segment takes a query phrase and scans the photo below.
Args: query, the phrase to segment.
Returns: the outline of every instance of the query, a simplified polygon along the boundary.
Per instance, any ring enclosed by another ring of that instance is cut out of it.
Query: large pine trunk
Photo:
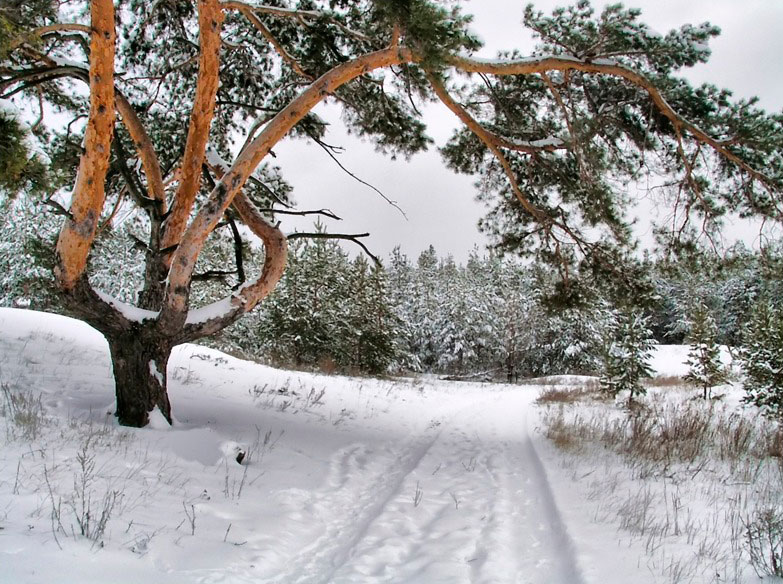
[[[121,426],[144,427],[149,423],[149,414],[156,406],[170,424],[171,422],[171,408],[167,392],[167,364],[173,347],[169,340],[151,331],[137,331],[124,332],[118,335],[106,335],[110,349],[115,380],[116,402],[116,415]]]

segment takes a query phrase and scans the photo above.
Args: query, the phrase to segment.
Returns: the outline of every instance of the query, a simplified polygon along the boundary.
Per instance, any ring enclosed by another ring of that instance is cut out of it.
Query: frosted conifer
[[[617,396],[620,392],[629,391],[629,404],[632,403],[635,395],[646,393],[646,388],[641,384],[642,379],[652,377],[653,371],[649,362],[655,342],[648,327],[648,319],[638,314],[627,314],[619,313],[609,331],[610,338],[604,354],[603,373],[600,378],[600,384],[602,391],[612,396]]]
[[[757,304],[745,333],[745,341],[740,357],[745,376],[744,387],[746,392],[745,401],[757,405],[768,415],[783,420],[783,310],[768,300],[762,300]]]
[[[717,343],[718,330],[715,321],[705,305],[701,304],[694,310],[690,324],[690,333],[691,343],[687,363],[690,368],[684,379],[699,386],[703,391],[703,396],[705,400],[709,398],[711,388],[726,381],[727,376],[720,360],[720,349]]]

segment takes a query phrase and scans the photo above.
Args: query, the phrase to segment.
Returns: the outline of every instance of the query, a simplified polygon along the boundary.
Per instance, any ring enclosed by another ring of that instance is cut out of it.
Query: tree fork
[[[181,245],[174,254],[161,316],[162,326],[185,321],[190,279],[197,259],[209,234],[222,217],[259,163],[280,140],[319,103],[341,86],[370,71],[405,62],[412,62],[417,58],[410,50],[396,47],[384,49],[364,55],[335,67],[323,75],[278,113],[255,139],[240,154],[212,192],[209,199],[193,220],[183,235]],[[245,296],[245,300],[254,306],[257,300]]]

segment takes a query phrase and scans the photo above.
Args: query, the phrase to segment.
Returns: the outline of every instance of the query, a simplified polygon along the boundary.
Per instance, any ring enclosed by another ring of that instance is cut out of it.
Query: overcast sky
[[[442,256],[450,252],[459,263],[464,261],[473,246],[483,247],[487,242],[476,228],[484,208],[476,202],[472,177],[455,175],[445,168],[435,147],[406,161],[393,161],[374,152],[372,145],[347,136],[341,130],[336,110],[317,110],[333,123],[327,141],[347,148],[339,158],[341,163],[361,178],[377,187],[405,211],[405,217],[369,188],[358,183],[341,171],[319,147],[306,145],[301,141],[283,143],[276,148],[276,163],[283,167],[287,178],[295,186],[295,198],[301,209],[328,208],[344,219],[327,226],[333,232],[371,232],[371,237],[365,240],[372,251],[385,258],[397,244],[412,260],[431,243]],[[783,0],[632,0],[624,4],[642,8],[642,20],[662,34],[685,23],[696,24],[707,21],[720,27],[723,33],[711,43],[712,55],[710,62],[687,71],[686,76],[695,84],[709,82],[732,90],[737,97],[759,96],[762,107],[772,111],[783,111]],[[520,23],[526,1],[508,0],[468,0],[463,3],[465,12],[475,15],[472,28],[486,44],[479,56],[494,57],[498,50],[517,48],[527,53],[532,47],[532,39]],[[426,122],[437,145],[442,145],[458,122],[444,106],[436,105],[426,109]],[[284,230],[311,230],[312,219],[299,221],[285,219]],[[533,5],[546,12],[568,2],[540,0]],[[597,12],[609,2],[593,1]]]

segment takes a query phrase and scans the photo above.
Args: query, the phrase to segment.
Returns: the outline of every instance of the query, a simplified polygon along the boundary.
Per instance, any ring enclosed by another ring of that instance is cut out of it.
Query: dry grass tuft
[[[681,387],[686,385],[686,383],[681,376],[674,375],[661,375],[645,380],[644,385],[648,387]]]
[[[540,404],[569,404],[593,400],[594,401],[604,400],[605,396],[600,391],[600,387],[597,380],[588,380],[575,385],[562,385],[562,384],[547,386],[540,394],[536,401]]]
[[[622,416],[608,416],[595,412],[589,417],[579,414],[566,416],[563,408],[551,409],[542,416],[545,435],[566,449],[571,449],[579,445],[599,444],[626,457],[630,464],[652,463],[663,473],[671,464],[682,463],[693,464],[709,458],[736,463],[750,459],[761,461],[777,460],[782,465],[783,431],[777,424],[761,419],[753,419],[734,413],[727,413],[710,402],[692,401],[681,404],[650,404],[638,407]],[[559,394],[555,392],[544,400],[538,400],[544,403],[570,403],[577,400],[567,397],[557,401]]]

